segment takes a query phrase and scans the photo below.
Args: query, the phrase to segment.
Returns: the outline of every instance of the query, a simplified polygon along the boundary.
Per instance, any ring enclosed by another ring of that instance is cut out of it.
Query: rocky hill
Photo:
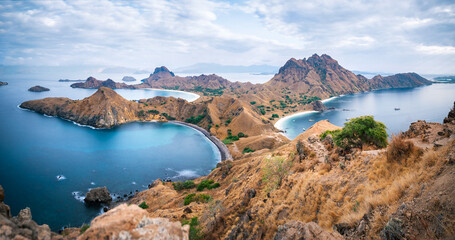
[[[332,96],[379,89],[405,87],[414,87],[431,84],[431,82],[414,73],[410,73],[398,74],[386,77],[383,77],[379,75],[370,80],[361,75],[357,75],[339,65],[337,61],[325,54],[321,55],[315,54],[307,59],[297,60],[293,58],[288,61],[270,81],[264,84],[273,92],[285,92],[289,95],[305,95],[314,97],[325,98]]]
[[[117,83],[110,79],[104,80],[106,81],[97,80],[97,79],[93,77],[89,77],[85,82],[80,82],[72,84],[71,85],[72,88],[93,88],[97,89],[101,87],[105,87],[113,89],[118,89],[123,88],[128,89],[132,89],[136,88],[132,85],[130,85],[123,83]]]

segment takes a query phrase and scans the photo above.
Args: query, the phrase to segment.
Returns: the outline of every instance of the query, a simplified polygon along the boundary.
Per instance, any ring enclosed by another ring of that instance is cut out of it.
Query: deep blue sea
[[[220,154],[216,146],[201,133],[191,128],[175,124],[152,122],[127,124],[110,129],[99,130],[76,125],[71,122],[25,110],[19,109],[18,105],[27,100],[38,99],[46,97],[68,97],[74,99],[83,99],[96,91],[89,89],[72,89],[69,82],[58,82],[58,78],[35,77],[31,74],[11,74],[0,76],[0,81],[7,81],[9,85],[0,87],[0,184],[4,187],[6,196],[5,202],[10,206],[13,215],[17,215],[20,209],[31,207],[33,219],[40,224],[47,223],[55,232],[65,226],[79,226],[88,222],[102,211],[98,208],[86,208],[82,199],[90,188],[106,186],[115,197],[146,189],[148,184],[159,178],[170,178],[174,180],[192,178],[208,174],[220,159]],[[155,90],[118,90],[117,92],[128,99],[149,98],[157,95],[181,97],[190,100],[194,100],[194,95],[186,93]],[[26,90],[37,84],[50,88],[49,92],[35,93]]]
[[[337,97],[324,101],[326,106],[335,108],[335,109],[322,112],[315,112],[304,114],[298,114],[284,118],[278,122],[275,126],[283,131],[288,138],[293,139],[316,122],[322,120],[327,119],[332,123],[336,125],[341,126],[351,118],[367,115],[372,115],[377,120],[381,121],[387,126],[389,134],[405,131],[409,128],[410,123],[420,120],[425,120],[429,122],[436,122],[441,123],[453,106],[455,99],[455,84],[433,84],[433,85],[414,88],[386,89]],[[398,108],[401,110],[394,110]]]

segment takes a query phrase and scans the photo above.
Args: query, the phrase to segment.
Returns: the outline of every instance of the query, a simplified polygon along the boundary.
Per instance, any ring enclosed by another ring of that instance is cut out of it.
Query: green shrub
[[[185,189],[190,189],[195,187],[195,183],[193,181],[189,180],[188,180],[184,182],[178,181],[179,182],[174,182],[173,185],[174,189],[178,191]]]
[[[202,203],[206,203],[211,199],[211,195],[201,194],[190,193],[192,194],[188,194],[184,199],[184,205],[188,205],[192,202]]]
[[[163,116],[168,120],[175,120],[176,118],[171,116],[166,113],[162,113],[162,117]]]
[[[251,105],[255,105],[257,103],[255,101],[251,101],[250,103]]]
[[[233,136],[231,135],[222,140],[223,143],[227,145],[230,144],[232,144],[233,141],[238,141],[239,139],[239,137],[237,136]]]
[[[145,113],[144,110],[140,110],[139,112],[138,110],[138,117],[145,117]]]
[[[144,200],[140,205],[139,203],[139,207],[143,209],[145,209],[149,208],[149,207]]]
[[[225,125],[226,125],[230,124],[232,120],[230,119],[229,119],[225,121]]]
[[[246,153],[254,152],[255,150],[248,148],[250,147],[245,147],[243,151],[241,152],[245,154]]]
[[[89,228],[90,228],[90,225],[86,224],[83,224],[80,229],[80,233],[82,234],[83,233]]]
[[[264,109],[260,109],[261,114],[264,115],[266,114],[266,111]]]
[[[323,140],[327,137],[326,136],[330,134],[331,135],[333,136],[331,137],[334,137],[340,133],[342,131],[340,130],[334,130],[332,131],[328,130],[326,131],[320,135],[321,140]]]
[[[190,227],[189,234],[189,239],[192,240],[198,240],[203,238],[203,237],[201,233],[201,229],[198,227],[197,227],[199,224],[198,217],[194,217],[190,219],[192,220],[182,220],[182,226],[187,225],[191,226]]]
[[[279,118],[279,115],[277,114],[272,114],[272,118]]]
[[[334,139],[337,146],[346,150],[355,147],[361,147],[365,144],[375,146],[379,148],[383,148],[387,146],[387,139],[388,135],[386,131],[386,126],[381,122],[374,120],[373,116],[362,116],[352,119],[346,123],[342,130],[334,135]]]
[[[147,112],[150,114],[157,115],[160,113],[158,110],[148,110]]]
[[[236,135],[240,138],[245,137],[247,136],[243,133],[241,132],[240,132]]]
[[[185,122],[193,124],[197,124],[206,116],[204,115],[199,115],[195,118],[196,117],[192,116],[189,118],[185,120]]]
[[[211,189],[217,188],[221,185],[218,183],[214,183],[214,180],[203,180],[202,182],[198,184],[197,189],[197,191],[202,191],[206,188],[210,190]]]

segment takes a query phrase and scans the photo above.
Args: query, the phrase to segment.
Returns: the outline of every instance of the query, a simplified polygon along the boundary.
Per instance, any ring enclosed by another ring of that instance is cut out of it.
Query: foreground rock
[[[86,203],[91,204],[109,203],[112,201],[112,197],[111,197],[109,192],[106,187],[100,187],[92,189],[89,192],[88,191],[84,200]]]
[[[4,197],[4,190],[0,184],[0,239],[43,239],[48,240],[55,239],[63,239],[63,237],[55,233],[52,232],[47,224],[39,225],[34,221],[32,220],[32,216],[31,212],[29,208],[22,209],[19,213],[17,217],[12,218],[9,212],[9,206],[3,203]],[[6,208],[7,212],[4,212]]]
[[[142,209],[136,205],[132,204],[133,205],[122,204],[106,213],[97,217],[91,222],[91,226],[77,239],[159,239],[166,239],[175,240],[180,239],[184,240],[189,239],[189,225],[181,226],[181,222],[171,222],[167,219],[163,218],[150,218],[146,210]]]
[[[34,86],[28,89],[28,91],[34,92],[38,92],[49,91],[50,89],[48,88],[37,85],[38,86]]]
[[[274,238],[276,240],[342,240],[344,239],[339,233],[335,232],[329,232],[323,229],[317,224],[313,222],[305,223],[298,221],[290,221],[285,224],[278,227],[278,230]]]
[[[1,82],[0,80],[0,86],[7,85],[9,84],[6,82]]]

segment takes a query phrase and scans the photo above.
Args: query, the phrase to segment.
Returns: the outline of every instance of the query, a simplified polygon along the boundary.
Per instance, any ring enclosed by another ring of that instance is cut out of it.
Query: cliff
[[[323,131],[340,129],[326,121],[321,121],[291,142],[270,150],[264,150],[234,161],[221,162],[208,176],[193,180],[197,184],[209,179],[220,184],[220,187],[201,191],[194,189],[174,190],[171,183],[156,184],[148,190],[138,193],[129,203],[138,204],[145,201],[150,207],[147,211],[154,217],[163,217],[185,221],[197,217],[200,223],[196,227],[204,239],[293,239],[295,231],[305,232],[313,229],[310,239],[320,239],[324,237],[354,239],[402,238],[409,239],[440,239],[453,235],[455,212],[453,195],[455,191],[455,178],[452,173],[455,169],[455,125],[451,123],[446,124],[419,122],[411,124],[410,130],[399,137],[410,150],[402,160],[392,161],[387,159],[392,147],[376,150],[356,150],[342,155],[330,141],[322,140],[318,137]],[[185,199],[191,194],[206,194],[212,198],[208,201],[198,200],[185,205]],[[282,159],[284,171],[273,172],[270,164],[280,164],[273,160]],[[301,141],[306,156],[302,160],[299,156],[297,141]],[[281,184],[271,189],[272,184],[276,183],[272,176],[282,176]]]

